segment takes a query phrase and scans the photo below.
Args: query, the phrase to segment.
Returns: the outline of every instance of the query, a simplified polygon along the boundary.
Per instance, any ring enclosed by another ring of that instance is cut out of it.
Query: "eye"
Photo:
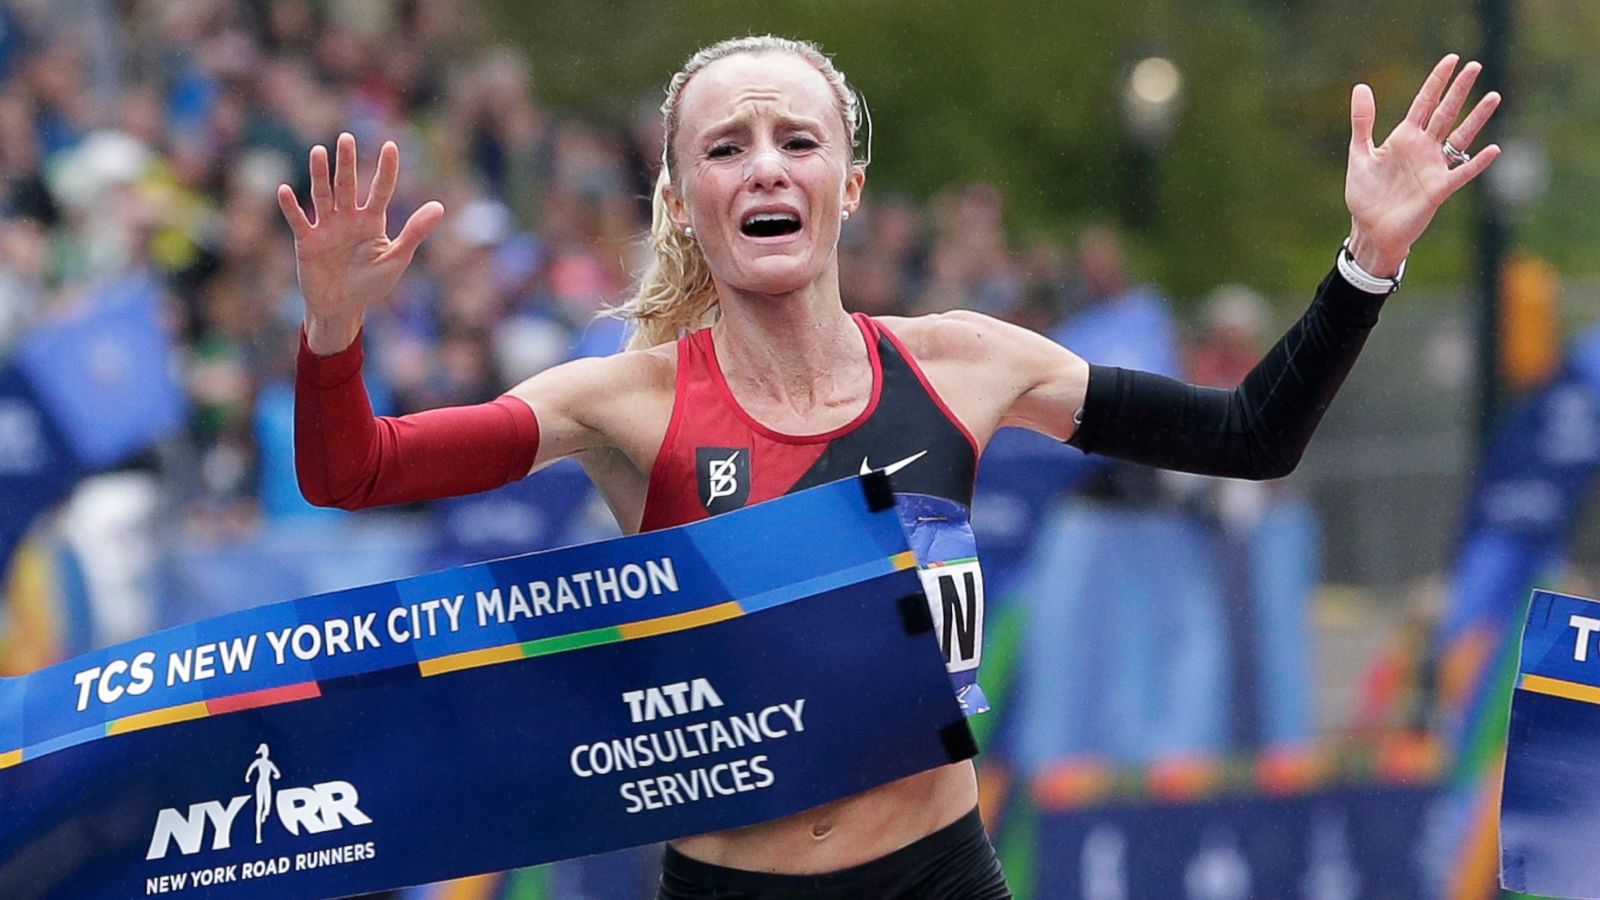
[[[706,154],[708,158],[717,159],[728,158],[738,153],[739,149],[737,145],[730,143],[722,143],[712,147]]]
[[[796,152],[802,152],[812,150],[817,148],[820,144],[814,139],[807,136],[795,136],[789,138],[784,144],[785,149]]]

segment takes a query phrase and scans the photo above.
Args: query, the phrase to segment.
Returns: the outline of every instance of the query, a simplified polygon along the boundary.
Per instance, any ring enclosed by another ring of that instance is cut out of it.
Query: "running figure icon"
[[[247,769],[245,776],[247,782],[255,777],[255,810],[256,844],[262,843],[262,827],[269,817],[272,806],[272,791],[271,780],[280,778],[281,774],[277,766],[268,758],[269,752],[268,744],[262,743],[257,747],[257,757]]]

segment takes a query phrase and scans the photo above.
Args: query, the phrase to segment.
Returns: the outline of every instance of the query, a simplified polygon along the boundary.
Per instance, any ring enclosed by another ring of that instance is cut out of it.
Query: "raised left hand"
[[[1351,139],[1344,197],[1352,218],[1351,251],[1358,265],[1375,276],[1392,277],[1445,200],[1482,173],[1501,152],[1493,143],[1476,152],[1467,163],[1452,161],[1443,150],[1446,139],[1456,150],[1467,151],[1500,102],[1500,96],[1493,91],[1483,96],[1459,125],[1455,124],[1482,66],[1469,61],[1451,81],[1460,57],[1450,53],[1437,63],[1415,97],[1404,120],[1397,125],[1380,146],[1372,143],[1375,103],[1370,87],[1356,84],[1351,99]]]

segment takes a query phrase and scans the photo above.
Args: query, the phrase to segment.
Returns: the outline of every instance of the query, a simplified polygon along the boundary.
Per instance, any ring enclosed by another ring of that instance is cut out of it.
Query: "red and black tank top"
[[[969,519],[978,455],[977,442],[947,407],[900,341],[871,317],[853,314],[866,344],[874,380],[867,406],[851,422],[823,434],[791,435],[772,430],[751,417],[735,400],[719,364],[709,327],[679,339],[674,409],[650,478],[640,531],[672,527],[874,469],[886,469],[897,496],[897,508],[922,567],[921,572],[940,640],[964,710],[971,714],[988,709],[975,678],[982,654],[983,586]]]

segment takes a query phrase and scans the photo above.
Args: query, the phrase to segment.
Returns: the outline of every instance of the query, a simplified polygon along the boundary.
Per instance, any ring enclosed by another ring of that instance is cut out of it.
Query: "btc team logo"
[[[275,789],[273,782],[281,779],[281,772],[270,758],[270,748],[264,743],[258,746],[255,759],[246,768],[243,781],[254,785],[253,795],[238,795],[225,800],[213,800],[190,805],[186,812],[168,807],[158,813],[146,860],[164,859],[175,843],[181,855],[190,855],[204,850],[207,831],[211,833],[210,850],[226,850],[232,846],[234,826],[240,812],[253,800],[253,834],[256,845],[262,843],[264,827],[275,817],[280,825],[292,835],[317,834],[340,829],[348,825],[367,825],[372,821],[358,806],[359,796],[355,787],[347,781],[328,781],[309,786]]]
[[[701,447],[696,449],[696,467],[699,496],[707,512],[714,515],[744,506],[749,501],[751,470],[749,448]]]

